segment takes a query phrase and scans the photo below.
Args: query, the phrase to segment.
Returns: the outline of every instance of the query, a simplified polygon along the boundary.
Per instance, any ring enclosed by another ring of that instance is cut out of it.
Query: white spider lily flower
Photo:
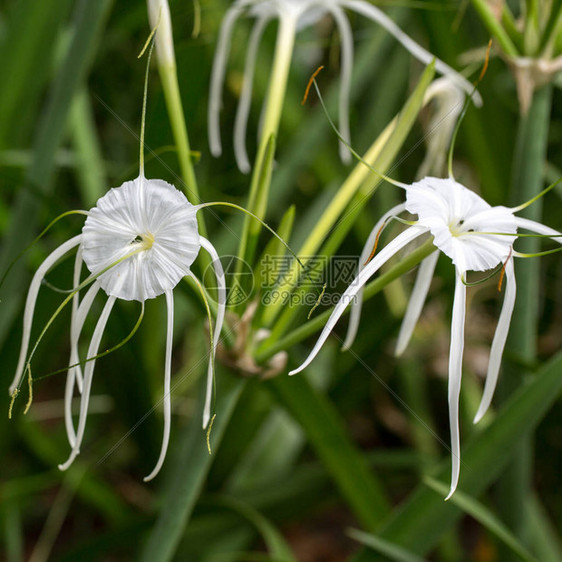
[[[40,284],[47,273],[63,256],[78,246],[74,271],[70,342],[70,359],[65,392],[65,425],[71,449],[69,459],[58,467],[65,471],[78,455],[84,434],[95,362],[103,334],[112,309],[117,299],[141,302],[165,294],[167,306],[167,325],[164,376],[164,426],[162,448],[155,468],[144,480],[149,481],[158,473],[164,461],[169,441],[171,413],[171,395],[170,391],[174,301],[173,290],[183,277],[193,275],[190,268],[202,247],[210,254],[217,278],[218,294],[218,307],[208,371],[208,391],[204,412],[204,428],[208,424],[210,416],[213,362],[224,318],[226,302],[226,294],[224,273],[216,251],[212,244],[198,233],[196,214],[199,208],[191,204],[183,193],[167,182],[157,179],[146,179],[142,171],[138,178],[111,190],[89,211],[81,234],[62,244],[46,258],[35,274],[29,290],[25,307],[21,350],[14,380],[10,388],[10,395],[17,391],[29,361],[28,350],[34,310]],[[87,353],[87,362],[83,372],[79,364],[78,344],[84,322],[100,289],[107,294],[108,298],[94,330]],[[72,418],[71,406],[75,385],[81,396],[78,424],[76,430]],[[80,301],[78,290],[89,281],[92,285]],[[83,263],[91,275],[80,284]]]
[[[394,255],[422,235],[432,234],[434,246],[454,262],[456,279],[451,327],[451,340],[449,356],[449,408],[452,460],[452,477],[449,498],[457,487],[460,468],[459,397],[461,383],[466,294],[466,274],[470,271],[486,271],[505,264],[506,293],[492,345],[488,370],[482,400],[474,421],[479,421],[490,405],[496,384],[502,355],[514,306],[516,291],[513,257],[523,257],[512,248],[519,228],[550,237],[562,244],[562,233],[534,221],[518,217],[514,214],[523,207],[511,208],[500,206],[492,207],[484,199],[451,178],[445,179],[427,177],[411,185],[403,185],[406,191],[406,201],[390,210],[375,226],[362,253],[358,275],[341,297],[312,351],[302,365],[288,374],[293,375],[305,369],[316,356],[348,305],[353,304],[349,333],[344,345],[351,345],[358,326],[361,301],[356,299],[369,279]],[[425,301],[439,252],[434,252],[422,262],[420,270],[398,339],[398,353],[402,352],[408,342]],[[417,215],[418,220],[395,238],[365,265],[380,230],[389,219],[404,211]]]
[[[155,43],[156,53],[159,64],[163,65],[167,65],[175,67],[175,55],[171,19],[169,5],[167,0],[147,0],[148,13],[150,24],[152,29],[157,29],[155,36]]]
[[[352,31],[344,10],[349,9],[381,25],[399,41],[412,55],[425,64],[435,61],[436,70],[447,77],[460,88],[468,93],[472,93],[474,87],[454,69],[436,58],[412,39],[378,8],[364,0],[236,0],[226,14],[221,25],[212,72],[208,113],[209,140],[211,153],[215,156],[220,156],[222,152],[219,119],[227,60],[234,26],[238,18],[244,15],[256,18],[256,22],[249,39],[242,90],[235,121],[234,140],[235,157],[240,170],[247,173],[251,168],[245,145],[246,132],[252,93],[252,85],[257,52],[262,35],[268,23],[276,17],[279,21],[276,55],[272,70],[261,135],[265,139],[277,131],[296,34],[302,29],[315,23],[324,15],[332,15],[341,37],[341,78],[339,108],[339,127],[343,138],[348,142],[350,137],[349,118],[349,96],[354,50]],[[352,159],[345,143],[340,142],[340,154],[343,161],[347,163]],[[478,106],[482,103],[480,95],[475,91],[474,100]]]

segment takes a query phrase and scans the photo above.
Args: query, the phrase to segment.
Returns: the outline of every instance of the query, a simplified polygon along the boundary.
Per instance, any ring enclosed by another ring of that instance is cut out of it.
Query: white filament
[[[159,457],[155,467],[151,473],[143,479],[146,482],[152,480],[159,472],[164,462],[166,455],[169,442],[171,426],[171,364],[173,341],[174,303],[173,294],[171,290],[166,291],[167,315],[167,329],[164,376],[163,411],[164,422],[163,439]]]

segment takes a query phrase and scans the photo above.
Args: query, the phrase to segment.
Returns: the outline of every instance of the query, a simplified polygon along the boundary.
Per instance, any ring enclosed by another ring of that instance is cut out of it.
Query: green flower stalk
[[[149,21],[152,29],[156,30],[154,38],[158,68],[175,141],[182,177],[185,184],[185,189],[189,199],[196,204],[200,202],[200,196],[192,161],[190,145],[178,82],[172,27],[168,0],[147,0]],[[199,228],[204,235],[206,231],[203,218],[199,215],[198,220]]]

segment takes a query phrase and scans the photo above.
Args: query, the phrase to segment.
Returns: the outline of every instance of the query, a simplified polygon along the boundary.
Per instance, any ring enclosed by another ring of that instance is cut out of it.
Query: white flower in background
[[[462,112],[466,93],[454,82],[445,76],[433,81],[427,89],[424,98],[424,106],[433,101],[433,111],[425,129],[424,139],[426,144],[426,154],[417,172],[417,178],[423,178],[429,175],[440,176],[445,173],[447,153],[456,123]]]
[[[81,234],[62,244],[47,257],[36,272],[29,290],[25,307],[21,350],[14,380],[10,388],[10,395],[17,391],[28,362],[27,354],[36,299],[42,280],[50,269],[66,254],[77,247],[74,272],[70,340],[70,357],[65,396],[65,422],[67,434],[72,450],[68,460],[58,468],[66,470],[79,453],[84,434],[95,362],[104,330],[116,299],[141,302],[165,294],[167,306],[167,327],[164,378],[164,434],[160,456],[154,469],[144,480],[150,480],[158,473],[165,459],[170,433],[171,403],[170,383],[173,336],[174,287],[186,276],[194,277],[190,268],[202,247],[211,255],[217,279],[218,293],[218,309],[208,373],[208,392],[205,405],[204,426],[209,423],[214,356],[224,317],[226,298],[224,274],[218,255],[212,244],[198,233],[196,214],[198,207],[192,205],[183,194],[172,185],[162,180],[145,178],[142,172],[139,177],[111,190],[89,211]],[[87,352],[87,362],[83,372],[79,364],[78,343],[85,320],[100,289],[109,295],[93,333]],[[76,385],[81,396],[78,426],[75,430],[70,407]],[[77,289],[89,282],[92,284],[80,301]],[[91,274],[84,282],[80,282],[83,263]]]
[[[524,257],[512,248],[519,228],[550,237],[562,243],[562,233],[534,221],[514,216],[516,212],[527,205],[511,209],[501,206],[492,207],[479,196],[454,180],[427,177],[409,186],[403,185],[406,191],[406,202],[391,209],[375,226],[362,253],[359,273],[340,299],[309,356],[301,366],[288,374],[293,375],[305,369],[314,359],[348,305],[352,304],[367,282],[390,258],[421,236],[431,234],[436,248],[451,259],[456,269],[456,282],[452,317],[449,362],[449,409],[452,457],[452,477],[449,498],[458,484],[460,465],[459,406],[463,353],[466,293],[466,274],[470,271],[487,271],[503,264],[506,280],[506,293],[492,345],[488,370],[482,400],[474,421],[479,421],[490,405],[496,384],[502,355],[514,306],[516,291],[513,257]],[[420,270],[398,338],[397,350],[400,354],[406,346],[421,312],[439,253],[435,252],[421,262]],[[365,266],[378,234],[388,220],[405,211],[417,215],[418,220],[395,238]],[[353,310],[349,334],[344,345],[351,345],[359,323],[360,301]]]
[[[240,16],[247,15],[256,19],[249,41],[242,90],[235,121],[234,146],[236,161],[241,171],[248,172],[251,168],[245,145],[246,131],[251,102],[253,78],[257,52],[262,35],[268,23],[275,18],[279,19],[276,55],[272,68],[271,78],[261,132],[266,138],[277,129],[284,96],[287,77],[297,32],[303,28],[312,25],[325,15],[332,15],[341,36],[341,79],[339,109],[340,130],[343,138],[349,142],[349,94],[354,51],[352,31],[344,10],[348,9],[364,16],[380,24],[390,33],[416,58],[426,64],[434,60],[434,56],[418,44],[402,31],[395,23],[378,8],[364,0],[236,0],[226,14],[222,23],[217,45],[212,73],[208,118],[210,148],[213,155],[218,156],[222,153],[219,120],[219,115],[222,103],[222,92],[229,49],[234,25]],[[473,86],[457,72],[440,60],[435,60],[435,69],[448,77],[452,82],[469,94],[474,90]],[[350,161],[350,154],[344,143],[340,143],[340,154],[345,163]],[[481,99],[477,91],[473,96],[476,104],[481,105]]]

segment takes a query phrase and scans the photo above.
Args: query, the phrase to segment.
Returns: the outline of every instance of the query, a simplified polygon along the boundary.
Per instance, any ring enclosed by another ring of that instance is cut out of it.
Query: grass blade
[[[517,391],[491,424],[471,441],[462,454],[464,466],[459,489],[472,495],[477,495],[487,488],[497,478],[516,450],[520,440],[531,433],[557,399],[562,389],[562,353],[561,352],[542,367],[531,381]],[[417,554],[424,555],[434,547],[440,538],[455,522],[461,514],[461,510],[450,502],[445,502],[426,486],[421,485],[379,531],[380,537],[400,545],[406,545]],[[367,562],[374,559],[369,553],[365,552],[354,558],[354,562]],[[437,476],[441,480],[447,480],[450,470],[448,462]]]
[[[456,505],[464,512],[471,516],[499,539],[524,561],[531,562],[536,560],[522,544],[517,539],[510,531],[489,509],[469,495],[459,491],[452,496],[450,501]],[[437,492],[440,497],[444,497],[448,494],[449,486],[431,478],[425,478],[426,485]]]
[[[349,438],[336,411],[324,395],[312,387],[305,376],[292,377],[280,376],[267,383],[280,402],[301,425],[314,449],[339,488],[342,495],[362,525],[369,529],[373,529],[379,525],[382,517],[388,513],[389,505],[382,485],[367,465],[364,459]]]
[[[236,512],[249,521],[259,532],[267,546],[270,557],[279,562],[297,562],[289,546],[280,531],[264,516],[258,511],[246,503],[231,497],[220,497],[219,504]]]
[[[200,417],[196,417],[188,427],[171,475],[167,481],[160,513],[138,560],[149,562],[157,561],[164,562],[172,559],[200,494],[207,474],[214,458],[208,451],[205,435],[199,424]],[[216,405],[217,416],[212,427],[211,440],[214,448],[219,445],[235,406],[245,386],[246,381],[236,378],[222,385]]]
[[[394,562],[423,562],[423,559],[401,547],[395,545],[374,535],[355,529],[349,529],[347,534],[352,538],[385,556],[385,558]]]
[[[73,99],[86,74],[111,4],[111,0],[102,0],[94,2],[83,1],[78,3],[72,30],[73,34],[64,60],[53,85],[48,104],[44,111],[34,143],[33,160],[26,175],[27,186],[40,189],[41,194],[48,195],[52,190],[52,180],[55,169],[55,154],[62,140]],[[13,206],[10,225],[5,234],[5,242],[0,255],[0,271],[4,272],[11,261],[33,239],[39,207],[39,200],[33,196],[25,189],[20,191]],[[5,283],[2,293],[3,309],[0,318],[0,343],[3,341],[18,309],[22,293],[21,289],[24,273],[24,265],[21,260],[12,269]]]

